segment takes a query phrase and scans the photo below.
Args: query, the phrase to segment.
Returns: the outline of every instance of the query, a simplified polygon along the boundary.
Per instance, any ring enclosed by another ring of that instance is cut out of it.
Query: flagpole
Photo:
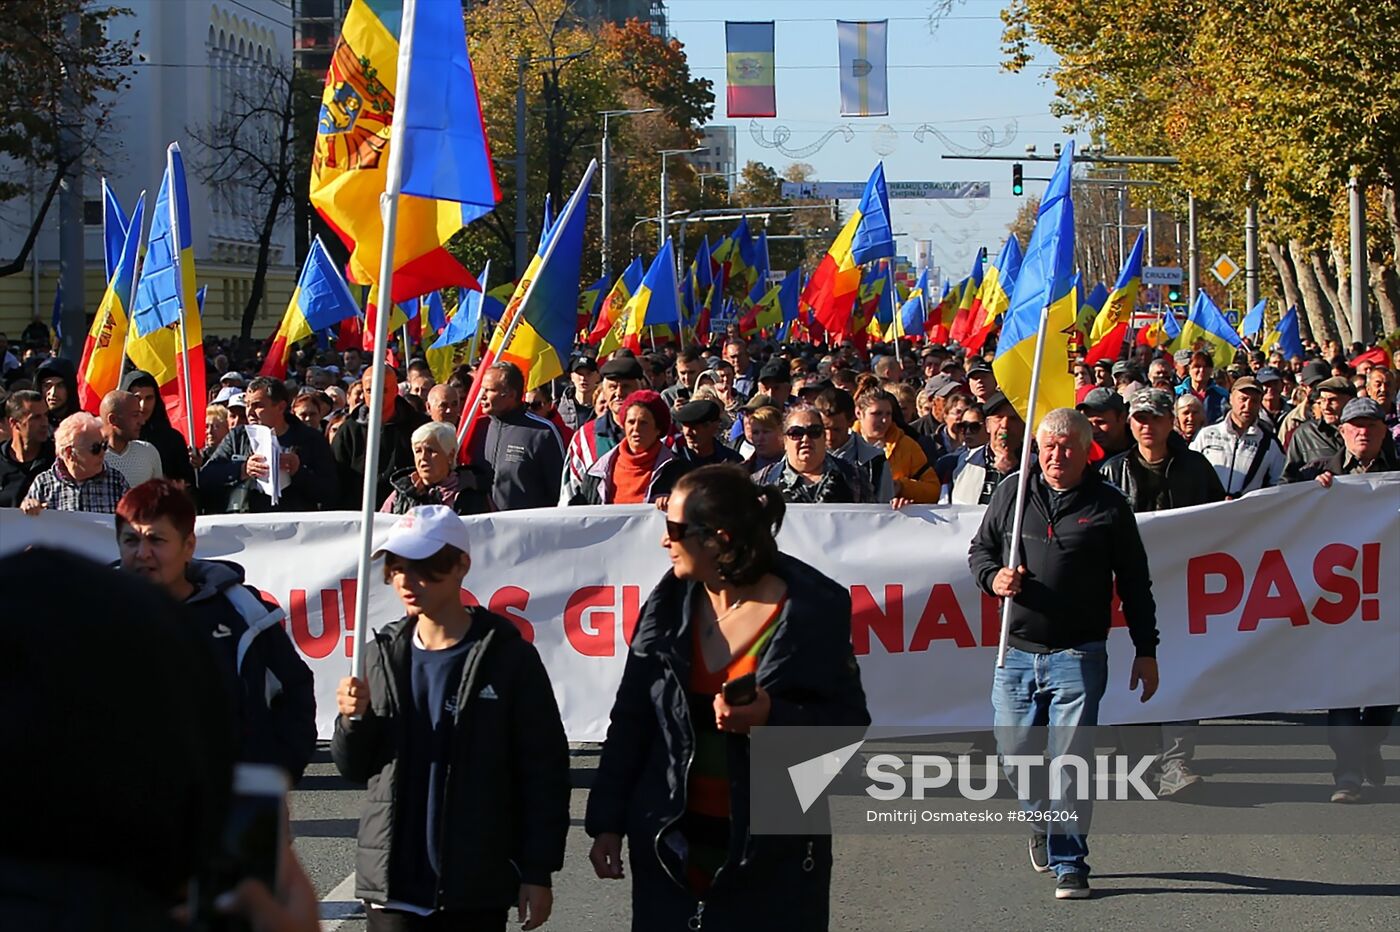
[[[476,324],[469,344],[467,362],[469,366],[475,364],[476,353],[479,348],[482,320],[484,316],[484,302],[487,292],[490,269],[490,261],[488,258],[479,283],[481,290],[481,296]]]
[[[360,551],[358,564],[351,676],[363,680],[366,632],[370,625],[368,614],[370,586],[369,572],[373,551],[373,523],[377,505],[377,485],[382,429],[382,415],[385,386],[385,360],[388,338],[388,320],[393,308],[392,289],[396,233],[402,173],[405,102],[408,98],[414,22],[417,0],[403,0],[400,28],[400,44],[395,99],[398,103],[394,110],[384,192],[380,199],[383,233],[378,282],[381,307],[376,315],[371,364],[372,379],[367,424],[362,497]]]
[[[1020,566],[1021,552],[1020,541],[1024,521],[1025,501],[1030,469],[1031,451],[1035,435],[1034,421],[1050,308],[1048,303],[1042,307],[1037,333],[1026,416],[1029,431],[1023,442],[1019,472],[1010,547],[1007,566],[1014,571]],[[1008,640],[1013,598],[1007,596],[1002,603],[1002,614],[996,667],[1004,668]]]
[[[506,315],[510,318],[508,322],[503,319],[504,332],[499,345],[502,349],[508,348],[516,328],[522,318],[521,310],[526,307],[538,280],[537,276],[527,281],[524,293],[517,303],[512,296],[513,311],[508,305]],[[458,443],[459,453],[479,413],[479,400],[482,374],[479,367],[473,382],[470,406],[465,409],[463,419],[458,431]],[[563,235],[547,238],[544,254],[540,257],[540,268],[546,267]],[[597,168],[597,160],[593,159],[590,163],[578,185],[576,192],[584,189],[590,181]],[[579,206],[575,197],[571,197],[567,203],[564,214],[555,219],[556,226],[565,222]]]
[[[891,305],[893,309],[893,325],[896,361],[902,366],[902,360],[900,344],[900,337],[903,330],[902,321],[902,310],[899,306],[898,295],[893,276],[891,262],[886,262],[887,286],[890,290],[891,300]]]

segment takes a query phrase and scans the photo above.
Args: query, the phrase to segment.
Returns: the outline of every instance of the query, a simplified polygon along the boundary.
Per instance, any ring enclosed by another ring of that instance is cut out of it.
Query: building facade
[[[715,181],[724,185],[727,191],[732,192],[737,180],[736,149],[736,128],[732,125],[718,125],[701,128],[699,145],[704,149],[686,157],[698,175],[714,176]]]
[[[250,187],[256,176],[239,172],[226,184],[207,184],[200,175],[214,158],[195,136],[214,141],[222,119],[262,93],[270,70],[290,65],[292,58],[292,12],[286,0],[124,0],[132,14],[111,21],[113,38],[137,39],[137,60],[129,88],[117,99],[104,140],[84,155],[84,305],[94,312],[105,288],[102,234],[102,182],[103,178],[129,213],[143,190],[147,195],[147,228],[171,141],[179,143],[185,163],[193,227],[197,285],[209,287],[203,317],[206,333],[236,333],[249,298],[265,206]],[[33,317],[48,322],[58,281],[59,253],[59,214],[56,201],[46,215],[25,273],[0,279],[0,330],[14,335]],[[269,270],[254,332],[274,330],[290,297],[296,274],[290,203],[272,238]],[[0,204],[0,255],[17,255],[33,218],[41,180],[33,196]]]

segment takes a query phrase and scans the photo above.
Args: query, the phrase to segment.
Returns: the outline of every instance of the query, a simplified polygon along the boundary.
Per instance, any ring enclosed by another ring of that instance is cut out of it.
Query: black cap
[[[1126,403],[1117,390],[1101,387],[1094,389],[1086,394],[1084,398],[1075,408],[1081,412],[1088,412],[1101,413],[1107,411],[1125,412],[1128,408]]]
[[[599,372],[604,379],[623,380],[621,379],[640,380],[644,378],[644,373],[641,365],[635,357],[629,356],[625,357],[615,355],[600,367]]]
[[[803,387],[800,390],[798,394],[805,397],[809,394],[818,394],[826,389],[834,387],[832,382],[828,379],[823,378],[804,383]]]
[[[653,373],[658,373],[666,371],[670,366],[664,356],[657,354],[649,354],[643,358],[645,362]]]
[[[978,356],[973,358],[968,364],[966,369],[966,373],[969,378],[976,374],[982,373],[989,374],[993,372],[992,368],[983,357]]]
[[[762,367],[759,373],[759,382],[771,382],[776,383],[791,382],[791,373],[790,366],[786,361],[779,358],[771,360]]]
[[[1257,370],[1255,374],[1256,381],[1261,385],[1282,381],[1282,375],[1279,370],[1273,367],[1265,366]]]
[[[985,416],[991,416],[1004,406],[1013,408],[1011,413],[1019,415],[1003,392],[997,391],[990,394],[982,404],[981,407]]]
[[[1130,361],[1122,360],[1114,363],[1112,367],[1111,374],[1115,379],[1122,375],[1131,375],[1135,381],[1143,381],[1142,375],[1136,364]]]
[[[712,400],[702,399],[703,400],[692,401],[676,409],[673,417],[676,422],[682,424],[693,424],[706,423],[719,420],[722,413],[720,406]]]
[[[597,372],[599,368],[597,362],[591,357],[585,355],[575,356],[570,365],[570,372],[587,371],[592,371]]]
[[[1299,382],[1310,387],[1332,377],[1331,367],[1325,362],[1319,359],[1313,359],[1304,364],[1299,376]]]
[[[962,368],[962,362],[955,357],[950,357],[942,362],[940,366],[940,371],[945,372],[957,368]]]

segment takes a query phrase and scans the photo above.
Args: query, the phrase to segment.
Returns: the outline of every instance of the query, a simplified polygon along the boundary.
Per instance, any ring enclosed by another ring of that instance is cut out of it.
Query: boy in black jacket
[[[365,649],[363,680],[348,676],[340,682],[332,755],[343,776],[369,786],[358,835],[356,895],[367,901],[370,932],[435,928],[505,930],[509,905],[516,904],[525,930],[542,926],[552,910],[551,874],[561,868],[569,823],[570,780],[567,742],[550,682],[537,652],[505,617],[460,604],[460,584],[471,566],[467,528],[451,509],[439,505],[418,507],[401,518],[379,552],[385,555],[385,576],[404,605],[406,616],[377,631]]]

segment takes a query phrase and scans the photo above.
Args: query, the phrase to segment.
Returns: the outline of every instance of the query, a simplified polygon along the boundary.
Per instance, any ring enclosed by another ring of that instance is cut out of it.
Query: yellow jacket
[[[917,503],[936,504],[940,498],[941,483],[919,444],[895,424],[891,424],[883,442],[888,467],[896,485],[896,494]]]

